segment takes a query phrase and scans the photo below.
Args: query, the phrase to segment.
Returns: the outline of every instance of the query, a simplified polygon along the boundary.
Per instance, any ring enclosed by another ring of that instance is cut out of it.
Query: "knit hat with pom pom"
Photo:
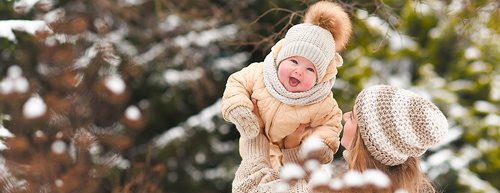
[[[301,56],[307,59],[314,64],[317,72],[317,81],[321,83],[330,65],[341,66],[341,58],[339,64],[334,64],[335,57],[340,57],[337,52],[342,50],[349,40],[352,30],[352,25],[349,17],[340,6],[333,2],[321,1],[311,6],[307,11],[305,16],[304,23],[293,26],[288,31],[285,36],[283,45],[279,51],[275,62],[279,64],[282,61],[293,56]]]

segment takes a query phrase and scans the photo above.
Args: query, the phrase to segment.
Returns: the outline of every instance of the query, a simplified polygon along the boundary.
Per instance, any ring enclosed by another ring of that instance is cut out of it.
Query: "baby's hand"
[[[285,137],[284,140],[284,145],[285,149],[295,148],[296,147],[301,144],[303,138],[311,133],[310,125],[308,124],[300,124],[298,128],[291,134]]]
[[[241,136],[247,138],[251,139],[254,138],[261,132],[259,126],[259,121],[256,116],[249,108],[240,106],[235,108],[229,112],[229,120],[236,125],[236,127],[238,130]]]

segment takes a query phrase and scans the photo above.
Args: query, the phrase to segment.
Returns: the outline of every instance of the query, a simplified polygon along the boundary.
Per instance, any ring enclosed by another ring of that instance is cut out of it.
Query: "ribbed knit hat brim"
[[[446,118],[440,110],[431,102],[407,90],[402,89],[386,85],[379,85],[363,90],[357,97],[355,103],[355,111],[358,122],[358,128],[365,145],[372,156],[383,164],[392,166],[402,164],[410,157],[416,157],[420,156],[430,147],[438,143],[448,130],[448,124]]]

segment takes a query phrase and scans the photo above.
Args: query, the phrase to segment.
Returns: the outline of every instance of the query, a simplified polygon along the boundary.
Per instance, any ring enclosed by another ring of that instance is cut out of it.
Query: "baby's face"
[[[278,76],[279,80],[286,90],[292,92],[301,92],[309,90],[316,84],[317,78],[316,69],[314,65],[307,59],[303,57],[297,56],[293,56],[284,60],[279,63],[278,72]]]

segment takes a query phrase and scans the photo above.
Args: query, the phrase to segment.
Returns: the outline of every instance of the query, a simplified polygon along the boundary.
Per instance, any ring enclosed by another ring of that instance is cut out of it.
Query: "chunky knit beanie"
[[[365,145],[371,155],[377,160],[386,165],[394,166],[404,163],[408,157],[416,157],[420,156],[430,147],[438,143],[448,130],[448,125],[446,117],[443,114],[433,103],[411,92],[406,90],[385,85],[379,85],[363,90],[357,97],[355,103],[355,111],[358,122],[358,128]]]
[[[340,6],[333,2],[321,1],[311,6],[306,13],[304,23],[296,25],[289,29],[285,36],[282,48],[280,49],[276,58],[276,63],[278,64],[282,61],[292,56],[301,56],[307,59],[315,65],[317,73],[317,78],[318,82],[322,81],[330,64],[339,66],[342,64],[333,64],[334,57],[341,57],[335,52],[342,50],[347,43],[352,31],[352,25],[348,16]]]

